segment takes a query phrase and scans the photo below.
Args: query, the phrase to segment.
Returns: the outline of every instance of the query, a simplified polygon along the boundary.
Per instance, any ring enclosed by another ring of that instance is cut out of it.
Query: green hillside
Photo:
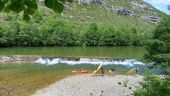
[[[151,38],[152,32],[160,21],[161,21],[164,16],[164,14],[158,11],[149,5],[144,3],[140,0],[108,0],[104,1],[100,0],[96,0],[92,1],[89,0],[84,3],[80,3],[79,1],[75,1],[71,3],[65,3],[65,9],[62,14],[57,14],[51,10],[46,8],[40,4],[39,9],[33,16],[31,20],[27,22],[23,21],[21,15],[12,13],[8,14],[1,14],[0,27],[0,46],[50,46],[71,45],[75,45],[106,46],[121,45],[125,46],[130,45],[144,45],[145,41]]]

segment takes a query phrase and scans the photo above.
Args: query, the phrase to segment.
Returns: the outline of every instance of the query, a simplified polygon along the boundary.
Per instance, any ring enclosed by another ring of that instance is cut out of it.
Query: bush
[[[0,46],[6,47],[9,46],[75,46],[79,45],[92,46],[127,46],[132,45],[139,46],[143,45],[147,36],[138,34],[137,29],[133,28],[132,29],[124,28],[113,28],[112,26],[100,25],[100,26],[95,23],[91,23],[90,25],[85,25],[85,27],[83,28],[78,28],[72,23],[60,20],[58,20],[52,16],[48,16],[48,18],[43,17],[41,12],[37,12],[39,13],[34,14],[34,19],[27,22],[26,23],[15,19],[13,17],[9,22],[9,23],[0,27]],[[170,38],[166,35],[167,41]]]
[[[150,59],[152,62],[156,62],[158,64],[165,64],[170,65],[170,62],[168,58],[166,57],[170,55],[166,55],[169,54],[170,54],[170,26],[169,28],[170,24],[170,15],[167,19],[162,22],[161,23],[156,29],[154,32],[154,36],[152,41],[151,39],[150,43],[149,41],[147,45],[148,54],[145,55],[145,56],[146,59]]]
[[[99,45],[106,46],[112,46],[117,45],[115,38],[117,34],[117,33],[114,29],[109,27],[110,28],[103,28],[103,29],[98,32],[100,32]]]
[[[41,35],[38,29],[37,30],[37,26],[33,25],[23,25],[19,34],[18,33],[16,37],[17,45],[20,46],[41,46],[41,39],[40,41],[41,38],[40,37]]]
[[[168,5],[168,9],[170,10],[170,5]]]
[[[42,28],[42,33],[43,45],[47,45],[54,46],[54,45],[61,46],[76,45],[79,45],[79,40],[78,42],[79,38],[78,40],[79,36],[79,34],[74,31],[73,30],[71,27],[64,22],[60,21],[55,21],[54,19],[54,21],[49,23],[48,21],[47,24],[46,23],[44,28]]]
[[[99,38],[98,27],[96,23],[91,23],[88,29],[85,33],[84,36],[84,40],[83,41],[85,42],[82,42],[86,45],[91,46],[95,46],[99,45]]]
[[[134,92],[134,96],[169,96],[170,92],[169,89],[170,91],[170,82],[169,77],[161,78],[159,76],[153,75],[146,75],[143,82],[140,83],[141,86]]]

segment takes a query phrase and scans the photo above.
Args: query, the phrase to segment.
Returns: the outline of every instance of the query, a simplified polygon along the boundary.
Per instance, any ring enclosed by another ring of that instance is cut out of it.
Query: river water
[[[0,55],[36,55],[49,56],[53,56],[70,57],[88,57],[105,58],[137,58],[139,59],[143,57],[146,52],[145,48],[143,47],[137,47],[131,46],[125,47],[121,46],[113,47],[82,47],[76,46],[74,47],[18,47],[4,48],[0,48]]]
[[[34,62],[36,63],[46,65],[65,64],[73,65],[78,64],[92,64],[96,65],[101,64],[108,66],[112,65],[111,67],[115,68],[119,67],[119,69],[123,69],[128,68],[138,67],[142,74],[145,70],[151,70],[155,73],[159,74],[165,71],[160,70],[160,68],[158,68],[148,69],[146,65],[139,59],[142,59],[145,53],[147,52],[144,47],[124,46],[108,47],[82,47],[78,46],[76,47],[18,47],[4,48],[0,48],[0,55],[40,55],[41,57]]]

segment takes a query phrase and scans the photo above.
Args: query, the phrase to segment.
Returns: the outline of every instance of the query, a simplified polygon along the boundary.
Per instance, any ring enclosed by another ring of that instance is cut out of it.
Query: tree
[[[170,91],[170,79],[168,78],[160,78],[160,77],[155,75],[149,74],[148,76],[147,74],[143,80],[144,81],[140,83],[141,86],[134,92],[134,96],[169,96],[170,92],[169,89]]]
[[[147,43],[147,48],[148,54],[145,55],[145,58],[151,60],[152,62],[156,62],[156,64],[161,64],[161,66],[170,66],[170,26],[169,28],[170,24],[170,16],[162,22],[161,23],[156,29],[154,32],[154,35],[153,40],[149,41],[148,45]]]
[[[0,11],[3,12],[8,12],[12,11],[16,13],[21,13],[22,11],[23,15],[23,19],[25,20],[29,20],[31,17],[29,16],[33,15],[38,8],[38,3],[41,1],[37,0],[0,0]],[[63,11],[64,7],[64,2],[69,1],[71,2],[71,0],[43,0],[43,1],[41,0],[46,7],[51,9],[55,11],[56,12],[61,13]]]
[[[168,5],[168,9],[170,10],[170,5]]]
[[[99,36],[98,27],[96,23],[91,23],[87,31],[86,33],[85,31],[84,38],[85,45],[92,46],[97,46],[99,43]]]

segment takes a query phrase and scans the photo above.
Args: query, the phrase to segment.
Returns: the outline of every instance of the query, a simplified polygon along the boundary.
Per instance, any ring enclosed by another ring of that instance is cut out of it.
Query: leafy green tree
[[[170,24],[170,15],[167,19],[162,22],[161,23],[156,29],[154,32],[154,35],[153,40],[149,41],[147,45],[148,54],[145,55],[145,58],[157,63],[157,64],[164,63],[164,65],[169,66],[170,66],[170,26],[169,28]]]
[[[68,1],[72,1],[70,0],[43,0],[45,1],[41,0],[0,0],[0,11],[7,12],[8,12],[12,11],[16,13],[20,13],[23,12],[23,18],[24,20],[28,20],[32,17],[29,16],[33,15],[38,8],[38,4],[39,2],[43,2],[44,5],[49,8],[55,11],[56,12],[61,13],[63,11],[64,7],[64,2]]]
[[[161,23],[156,29],[154,32],[154,35],[153,40],[150,41],[147,46],[148,54],[144,57],[150,60],[155,63],[165,67],[165,65],[168,69],[170,65],[170,26],[170,15],[167,19],[162,22]],[[168,74],[163,76],[165,77],[162,77],[154,75],[149,74],[144,77],[144,81],[140,83],[141,86],[134,93],[135,96],[169,96],[170,94],[170,76],[168,72],[166,73]]]
[[[125,46],[132,45],[133,44],[133,40],[132,36],[133,36],[132,32],[124,29],[125,28],[120,28],[117,30],[116,31],[115,39],[116,45],[121,46]]]
[[[54,46],[54,45],[61,46],[75,45],[79,45],[79,34],[77,32],[73,31],[73,30],[70,25],[65,22],[61,21],[57,21],[54,19],[52,19],[48,21],[43,25],[42,29],[41,27],[42,34],[43,38],[42,36],[43,45],[47,45]]]
[[[168,9],[170,10],[170,5],[168,5]]]
[[[98,27],[96,23],[91,23],[88,29],[87,28],[87,32],[85,32],[84,37],[84,44],[90,46],[94,46],[99,45],[99,36]]]
[[[141,86],[135,91],[134,95],[137,96],[169,96],[170,92],[169,89],[170,91],[170,78],[160,78],[159,76],[148,74],[150,75],[146,75],[143,82],[140,83]]]
[[[101,30],[100,31],[99,45],[106,46],[110,46],[117,45],[116,40],[115,42],[116,32],[113,28],[107,27]]]
[[[37,26],[33,25],[23,25],[22,24],[20,33],[16,35],[16,41],[18,46],[41,46],[42,44],[40,38],[41,40],[41,34],[39,30],[38,28],[37,30]]]
[[[0,46],[4,47],[8,45],[6,44],[8,43],[4,35],[4,31],[5,31],[3,27],[4,26],[0,26]]]

